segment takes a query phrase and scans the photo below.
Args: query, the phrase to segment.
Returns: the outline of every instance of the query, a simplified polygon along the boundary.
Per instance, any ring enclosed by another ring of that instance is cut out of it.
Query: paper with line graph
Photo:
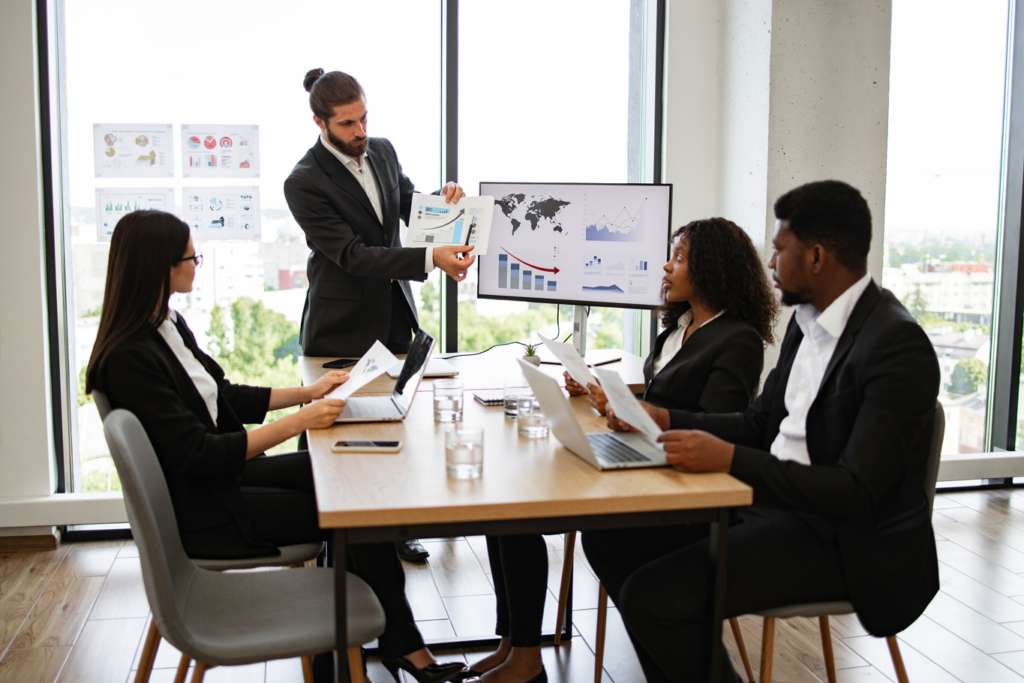
[[[416,247],[443,245],[463,245],[474,246],[473,255],[486,255],[494,209],[494,198],[489,196],[473,197],[464,196],[456,203],[446,203],[444,196],[413,194],[408,237],[405,246]]]

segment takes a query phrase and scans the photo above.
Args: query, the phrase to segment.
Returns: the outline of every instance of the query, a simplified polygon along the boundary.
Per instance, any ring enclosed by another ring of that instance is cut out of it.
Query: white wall
[[[0,450],[0,496],[46,495],[53,492],[52,465],[53,448],[49,398],[48,349],[46,333],[39,129],[34,0],[6,0],[0,4],[0,90],[3,94],[3,105],[0,109],[0,130],[4,131],[4,163],[0,165],[0,206],[4,206],[3,235],[3,264],[0,268]],[[0,527],[8,526],[0,517]]]

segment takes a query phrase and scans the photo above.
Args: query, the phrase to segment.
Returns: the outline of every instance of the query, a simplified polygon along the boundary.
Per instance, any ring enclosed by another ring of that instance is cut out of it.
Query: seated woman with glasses
[[[645,385],[644,399],[661,407],[713,413],[744,411],[756,395],[763,366],[764,347],[774,342],[773,328],[779,308],[759,255],[747,234],[735,224],[720,217],[690,222],[674,232],[671,258],[665,263],[660,314],[664,328],[644,365]],[[498,608],[496,633],[502,637],[497,651],[472,665],[471,673],[482,674],[483,683],[542,683],[546,680],[539,649],[547,579],[547,548],[541,535],[488,537],[487,544]],[[590,393],[591,404],[602,414],[607,414],[607,398],[598,385],[583,387],[565,373],[567,391],[574,396]]]
[[[206,558],[240,558],[278,555],[278,546],[328,540],[328,532],[319,528],[310,457],[306,451],[268,457],[263,452],[309,429],[330,427],[344,408],[344,400],[319,399],[349,378],[345,372],[331,372],[311,386],[277,389],[231,384],[218,364],[200,349],[184,318],[168,306],[171,294],[190,292],[202,256],[194,249],[188,225],[169,213],[149,210],[129,213],[119,221],[112,235],[100,325],[86,374],[86,392],[104,391],[112,407],[133,411],[147,431],[167,481],[183,546],[188,556]],[[406,669],[418,682],[441,683],[463,673],[462,663],[437,664],[425,646],[404,593],[404,573],[392,543],[350,546],[348,566],[375,591],[384,609],[388,625],[380,638],[383,662],[398,680],[397,668]],[[246,432],[245,424],[262,424],[268,412],[305,403],[311,404],[290,415]],[[314,668],[330,667],[330,657],[318,657]]]

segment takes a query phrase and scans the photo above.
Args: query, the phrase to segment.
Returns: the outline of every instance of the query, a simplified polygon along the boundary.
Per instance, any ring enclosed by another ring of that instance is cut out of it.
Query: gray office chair
[[[184,554],[166,482],[151,444],[140,422],[131,412],[118,409],[108,414],[103,428],[121,482],[128,515],[140,554],[147,597],[158,633],[187,657],[196,661],[192,682],[201,683],[206,670],[215,666],[232,666],[285,658],[302,657],[306,683],[312,682],[311,655],[335,649],[333,569],[305,568],[287,571],[230,574],[202,569]],[[353,683],[363,682],[360,646],[382,634],[386,622],[378,598],[360,578],[350,575],[347,580],[348,658]],[[180,666],[176,683],[183,682],[189,666]]]
[[[200,568],[218,571],[240,570],[267,567],[287,567],[294,568],[302,566],[306,562],[316,559],[324,549],[324,543],[313,543],[297,544],[279,547],[280,555],[272,557],[236,559],[227,560],[221,559],[190,558]],[[154,619],[150,624],[139,666],[134,683],[148,683],[161,638]],[[113,411],[108,399],[103,392],[95,389],[92,393],[102,422]],[[191,662],[190,658],[182,656],[179,668],[186,671]]]
[[[784,606],[758,612],[764,619],[761,661],[761,683],[771,683],[775,620],[796,617],[817,617],[819,621],[828,682],[837,683],[828,616],[854,614],[854,606],[850,602],[838,601]],[[924,485],[929,504],[929,517],[933,506],[945,426],[944,413],[941,403],[937,403],[925,432],[930,437],[930,449],[926,466]],[[896,636],[890,636],[886,638],[899,683],[908,683],[908,678],[899,648]],[[736,633],[737,644],[742,644],[742,636]]]

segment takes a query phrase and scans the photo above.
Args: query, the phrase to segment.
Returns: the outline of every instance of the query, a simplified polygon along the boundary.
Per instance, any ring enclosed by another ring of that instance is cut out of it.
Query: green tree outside
[[[945,387],[951,394],[966,395],[976,392],[980,386],[986,382],[988,372],[986,363],[975,358],[960,360],[956,365],[952,374],[950,383]]]

